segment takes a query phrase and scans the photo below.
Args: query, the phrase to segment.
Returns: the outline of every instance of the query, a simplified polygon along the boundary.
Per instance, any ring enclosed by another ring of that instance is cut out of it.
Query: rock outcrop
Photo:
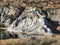
[[[60,31],[60,26],[59,28],[60,24],[60,2],[59,3],[60,0],[49,0],[51,1],[45,0],[1,0],[0,5],[0,27],[5,26],[3,27],[7,27],[7,29],[13,36],[16,35],[17,37],[17,34],[20,38],[21,34],[19,33],[33,34],[38,34],[51,35],[52,33],[56,33],[55,34],[59,32],[60,35],[59,29]],[[39,8],[43,7],[43,10]],[[31,8],[26,8],[29,7]],[[57,9],[58,7],[59,9]]]
[[[0,21],[2,25],[6,26],[10,26],[10,23],[11,25],[13,21],[17,18],[18,18],[19,15],[23,12],[24,8],[25,7],[21,7],[17,8],[19,7],[9,6],[10,5],[6,6],[1,6],[0,9],[0,20],[2,21]]]
[[[38,34],[51,35],[52,33],[50,29],[50,28],[47,27],[48,21],[46,18],[46,17],[43,13],[41,9],[37,8],[31,8],[31,7],[27,9],[21,14],[23,15],[21,15],[12,23],[13,24],[6,29],[10,32],[13,32],[18,34],[19,37],[21,35],[19,34],[18,33],[18,32],[22,33],[31,34]]]

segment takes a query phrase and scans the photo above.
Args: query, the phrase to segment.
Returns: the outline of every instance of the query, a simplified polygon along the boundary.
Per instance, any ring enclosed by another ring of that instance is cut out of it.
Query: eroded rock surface
[[[19,34],[18,33],[18,32],[22,33],[20,32],[24,33],[31,34],[38,34],[51,35],[52,33],[50,29],[50,28],[47,27],[48,22],[45,15],[43,14],[41,9],[37,8],[31,8],[31,7],[27,9],[21,14],[23,15],[21,15],[12,23],[13,24],[6,29],[10,32],[13,32],[18,34],[19,37],[21,35]]]
[[[13,21],[23,12],[24,8],[23,7],[17,8],[19,7],[9,6],[1,6],[0,11],[0,15],[1,13],[0,18],[1,21],[0,21],[2,25],[6,26],[10,26],[8,25],[12,24]]]

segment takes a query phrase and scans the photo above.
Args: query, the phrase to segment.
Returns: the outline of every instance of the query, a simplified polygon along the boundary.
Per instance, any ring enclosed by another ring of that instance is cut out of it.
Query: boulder
[[[23,15],[21,15],[12,23],[13,24],[6,29],[10,32],[18,33],[17,34],[19,37],[20,37],[19,31],[20,32],[22,32],[28,34],[38,34],[51,35],[52,33],[50,29],[50,28],[47,27],[47,24],[48,22],[45,15],[43,14],[41,9],[35,7],[33,8],[29,8],[25,10],[22,14]]]

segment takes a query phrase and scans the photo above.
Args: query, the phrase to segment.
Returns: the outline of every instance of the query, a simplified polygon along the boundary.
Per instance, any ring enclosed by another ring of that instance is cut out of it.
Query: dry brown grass
[[[47,37],[42,35],[43,36],[38,36],[25,39],[17,38],[19,39],[10,39],[4,40],[0,40],[0,45],[60,45],[59,41],[60,43],[60,35],[48,36]]]

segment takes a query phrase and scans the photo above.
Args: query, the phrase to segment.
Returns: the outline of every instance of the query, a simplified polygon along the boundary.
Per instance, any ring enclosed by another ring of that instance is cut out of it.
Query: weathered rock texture
[[[9,6],[0,6],[0,20],[1,24],[5,26],[10,26],[8,25],[12,24],[13,21],[17,18],[18,18],[19,15],[23,12],[24,8],[25,7],[17,7],[11,6],[7,5]]]
[[[60,34],[60,31],[57,30],[60,30],[60,29],[56,29],[58,28],[56,27],[60,25],[60,0],[49,0],[51,1],[47,0],[0,0],[0,27],[8,27],[7,30],[8,28],[9,32],[11,32],[13,36],[16,34],[20,35],[20,33],[12,33],[14,32],[18,32],[23,30],[24,34],[26,30],[27,35],[28,34],[32,34],[34,31],[37,32],[35,31],[36,29],[38,33],[39,31],[39,35],[40,33],[43,34],[48,34],[53,33],[57,34],[55,33]],[[25,7],[26,9],[28,7],[32,7],[32,8],[28,8],[28,9],[24,11]],[[37,9],[38,8],[42,8],[42,11],[41,9]],[[35,10],[34,8],[35,6],[36,8]],[[34,30],[31,32],[29,31]],[[2,33],[5,34],[7,33]]]
[[[50,28],[47,27],[48,21],[46,18],[46,16],[42,11],[41,9],[34,7],[36,8],[29,8],[25,10],[22,14],[23,15],[21,15],[12,23],[13,24],[6,29],[10,32],[18,33],[16,34],[20,35],[19,32],[25,33],[28,34],[38,34],[51,35],[52,33],[50,29]]]

